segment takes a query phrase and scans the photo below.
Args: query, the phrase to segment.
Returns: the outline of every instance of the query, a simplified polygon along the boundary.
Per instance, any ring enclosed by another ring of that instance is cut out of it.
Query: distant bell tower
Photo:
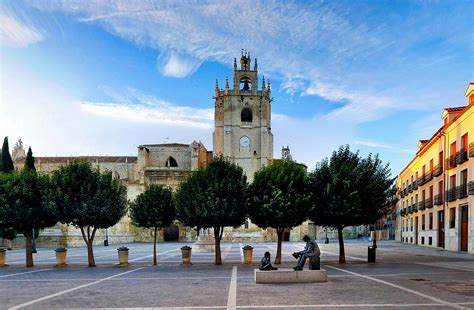
[[[242,50],[240,61],[240,68],[237,67],[237,61],[235,57],[232,90],[226,77],[225,89],[220,89],[217,79],[215,89],[215,130],[213,136],[213,149],[214,155],[223,155],[242,167],[250,183],[253,181],[254,173],[264,166],[268,165],[273,158],[273,136],[271,130],[271,94],[270,81],[266,84],[264,76],[262,80],[261,89],[258,89],[258,67],[256,58],[252,70],[250,54]]]

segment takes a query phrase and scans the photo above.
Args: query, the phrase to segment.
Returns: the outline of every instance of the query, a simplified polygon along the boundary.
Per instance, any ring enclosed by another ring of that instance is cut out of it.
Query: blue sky
[[[464,93],[469,82],[474,80],[474,3],[470,1],[249,1],[67,1],[1,1],[0,58],[1,88],[0,117],[0,136],[10,136],[11,145],[19,136],[38,155],[135,155],[137,144],[174,142],[187,143],[199,139],[212,151],[213,101],[215,78],[224,86],[226,76],[231,77],[233,61],[243,47],[258,59],[260,73],[272,81],[274,157],[279,159],[281,146],[289,145],[294,158],[313,169],[316,162],[327,156],[340,145],[348,144],[364,153],[379,153],[384,162],[390,162],[393,172],[398,173],[415,154],[418,140],[428,138],[441,124],[442,107],[465,105]]]

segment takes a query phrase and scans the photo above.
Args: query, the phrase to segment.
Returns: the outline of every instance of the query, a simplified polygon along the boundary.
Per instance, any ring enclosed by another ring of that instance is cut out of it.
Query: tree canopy
[[[1,171],[5,173],[9,173],[14,170],[14,167],[10,152],[8,140],[8,137],[5,137],[4,140],[2,147],[1,160]]]
[[[216,157],[210,163],[208,167],[193,172],[191,176],[181,184],[176,194],[177,212],[177,218],[186,225],[199,228],[213,228],[214,232],[216,251],[215,264],[218,265],[222,264],[220,248],[220,242],[225,226],[238,226],[243,224],[245,220],[247,211],[246,207],[247,199],[247,186],[246,177],[243,173],[242,168],[232,163],[221,157]]]
[[[113,179],[111,172],[105,172],[101,173],[98,169],[93,169],[89,163],[81,162],[74,162],[55,171],[52,178],[54,185],[57,217],[61,223],[72,225],[80,229],[84,240],[88,248],[88,256],[89,266],[95,266],[92,246],[96,231],[100,228],[108,228],[116,224],[123,216],[126,212],[126,190],[117,180]]]
[[[35,160],[33,156],[31,147],[28,148],[27,156],[26,156],[24,168],[30,170],[36,170],[35,165]]]
[[[157,265],[156,254],[156,249],[157,229],[169,226],[175,218],[176,214],[176,210],[171,189],[160,185],[150,185],[145,191],[136,197],[135,201],[130,204],[130,214],[133,224],[139,227],[150,228],[154,228],[154,246],[153,265]]]
[[[278,237],[277,252],[275,259],[276,264],[281,263],[281,244],[285,228],[292,228],[299,225],[306,220],[309,207],[309,198],[307,194],[308,177],[307,176],[305,166],[301,165],[289,160],[275,162],[261,169],[255,174],[253,183],[249,187],[249,214],[253,223],[263,228],[271,227],[276,229]]]
[[[338,233],[340,252],[339,263],[345,263],[345,255],[342,231],[344,227],[370,224],[384,215],[389,209],[394,191],[394,180],[390,175],[389,164],[383,165],[378,156],[369,154],[366,158],[362,158],[358,152],[353,153],[348,146],[341,146],[329,159],[325,159],[318,163],[315,169],[310,175],[309,187],[312,205],[309,216],[316,224],[337,229]]]
[[[54,203],[52,196],[50,184],[50,180],[48,176],[40,176],[33,170],[25,169],[19,172],[13,172],[7,175],[2,175],[0,183],[0,195],[1,205],[0,218],[8,223],[10,231],[15,231],[23,234],[26,238],[26,257],[27,267],[33,267],[32,246],[33,229],[36,236],[40,230],[54,225],[58,222],[54,212]]]

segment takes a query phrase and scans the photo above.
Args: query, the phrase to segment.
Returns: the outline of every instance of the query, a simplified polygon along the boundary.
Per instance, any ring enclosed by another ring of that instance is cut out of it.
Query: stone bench
[[[324,270],[309,270],[295,271],[292,269],[283,269],[267,271],[262,271],[255,268],[254,273],[255,282],[258,284],[267,283],[274,283],[272,284],[281,283],[316,283],[327,282],[327,272]]]

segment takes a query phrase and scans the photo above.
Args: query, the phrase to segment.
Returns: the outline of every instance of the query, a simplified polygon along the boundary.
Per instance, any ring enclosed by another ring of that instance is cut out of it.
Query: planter
[[[243,247],[244,264],[250,265],[252,264],[253,252],[253,247],[247,245]]]
[[[56,267],[63,267],[67,266],[67,249],[63,247],[58,247],[60,248],[55,249],[56,259]]]
[[[191,254],[192,248],[188,246],[183,246],[182,248],[181,246],[182,256],[182,264],[188,266],[192,264],[191,261]]]
[[[123,246],[117,249],[118,251],[119,265],[124,266],[128,265],[129,248]]]
[[[2,267],[9,266],[5,263],[6,261],[6,249],[4,248],[0,248],[0,267]]]

